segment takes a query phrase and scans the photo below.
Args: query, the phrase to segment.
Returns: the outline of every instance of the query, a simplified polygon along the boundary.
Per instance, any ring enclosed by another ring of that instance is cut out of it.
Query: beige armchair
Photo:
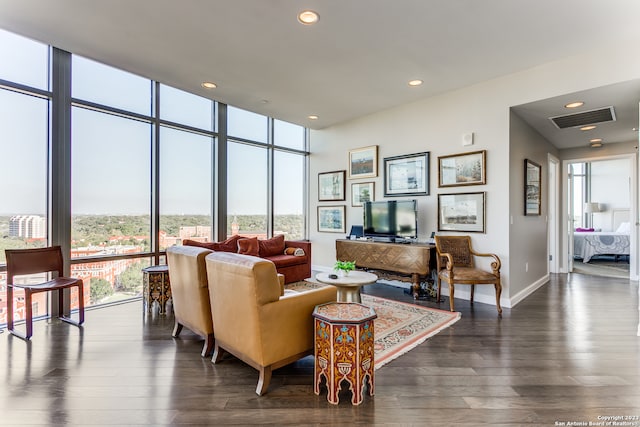
[[[256,390],[257,395],[264,395],[269,385],[272,371],[313,353],[314,345],[312,312],[316,305],[336,300],[336,288],[331,286],[300,293],[283,293],[273,262],[257,257],[232,253],[214,252],[206,256],[206,264],[213,321],[216,326],[215,348],[212,362],[220,363],[225,350],[259,371],[259,379]]]
[[[473,305],[475,284],[493,284],[495,288],[497,310],[500,317],[503,312],[500,304],[501,288],[501,280],[500,275],[501,261],[497,255],[488,253],[478,253],[472,249],[470,236],[435,236],[435,240],[437,255],[437,278],[438,290],[437,297],[440,302],[441,288],[441,280],[447,281],[449,288],[450,311],[454,311],[454,302],[455,284],[464,284],[471,285],[470,301]],[[475,257],[493,257],[491,264],[492,272],[475,267]]]
[[[171,286],[173,307],[175,318],[173,337],[178,337],[184,326],[205,339],[201,355],[204,357],[210,355],[213,349],[214,341],[214,333],[206,271],[205,256],[213,252],[208,249],[192,246],[171,246],[166,251]]]

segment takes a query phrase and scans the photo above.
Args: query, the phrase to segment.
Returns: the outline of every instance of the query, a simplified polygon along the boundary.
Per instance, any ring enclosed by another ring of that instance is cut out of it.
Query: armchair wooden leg
[[[471,287],[470,300],[470,304],[473,305],[474,301],[475,285],[472,284]]]
[[[495,284],[496,298],[496,304],[499,316],[501,317],[502,315],[502,309],[500,304],[501,292],[501,283],[499,282]]]
[[[206,335],[205,340],[201,354],[202,358],[210,355],[213,349],[214,345],[214,341],[215,341],[213,333]]]
[[[260,396],[265,394],[270,382],[272,374],[272,370],[271,366],[267,366],[260,369],[260,375],[256,390],[256,394]]]
[[[449,283],[449,289],[450,307],[450,311],[455,311],[454,306],[454,298],[455,288],[453,283]]]

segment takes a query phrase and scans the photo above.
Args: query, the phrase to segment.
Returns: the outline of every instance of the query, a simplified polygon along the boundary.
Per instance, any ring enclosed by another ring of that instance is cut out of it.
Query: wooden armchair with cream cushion
[[[474,295],[475,284],[493,284],[496,292],[496,305],[500,317],[503,311],[500,304],[501,288],[500,274],[501,262],[497,255],[488,253],[478,253],[472,249],[470,236],[435,236],[435,240],[437,255],[437,278],[438,290],[437,297],[440,302],[441,288],[441,280],[447,281],[449,288],[450,311],[454,311],[454,300],[455,284],[464,284],[471,285],[470,301],[473,305]],[[491,267],[492,271],[475,268],[475,257],[492,257]]]
[[[291,292],[284,293],[273,262],[254,256],[222,252],[214,252],[206,256],[206,261],[212,316],[216,328],[215,347],[212,361],[216,363],[220,362],[225,351],[230,353],[259,371],[259,379],[256,390],[257,395],[265,394],[270,382],[272,371],[313,353],[314,343],[312,313],[316,305],[336,300],[336,288],[331,286],[299,293]]]
[[[175,321],[172,337],[178,337],[184,326],[205,339],[201,355],[204,357],[210,355],[213,349],[214,341],[214,330],[211,311],[206,269],[205,257],[214,251],[205,248],[192,246],[173,246],[166,249],[167,261],[169,269],[169,278],[171,285],[172,299]]]

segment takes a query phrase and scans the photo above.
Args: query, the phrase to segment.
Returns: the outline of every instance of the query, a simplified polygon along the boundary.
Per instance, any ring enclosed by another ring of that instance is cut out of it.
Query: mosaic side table
[[[154,300],[159,304],[159,314],[163,315],[166,314],[166,304],[171,298],[171,290],[169,278],[168,265],[160,265],[158,266],[153,266],[142,269],[143,273],[143,296],[144,304],[147,314],[151,312]]]
[[[341,382],[346,380],[352,393],[351,403],[358,406],[363,400],[363,388],[368,384],[369,395],[374,396],[374,320],[377,316],[372,308],[358,303],[348,302],[334,302],[316,306],[313,312],[314,322],[315,350],[314,375],[314,391],[316,395],[320,395],[320,385],[323,375],[326,381],[328,392],[328,401],[333,404],[339,404],[339,392],[341,388]]]

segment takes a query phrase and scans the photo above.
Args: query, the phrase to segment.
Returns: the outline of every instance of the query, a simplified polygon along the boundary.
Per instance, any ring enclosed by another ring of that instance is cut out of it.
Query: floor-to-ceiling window
[[[262,237],[278,234],[284,234],[287,240],[305,239],[305,219],[306,158],[303,154],[306,146],[305,128],[236,108],[229,107],[227,112],[229,141],[227,158],[228,202],[227,234],[237,234]]]
[[[84,278],[88,305],[104,304],[123,299],[140,297],[142,289],[142,268],[163,261],[162,250],[187,238],[211,241],[232,232],[231,222],[238,219],[236,232],[265,236],[283,232],[289,240],[306,238],[305,221],[307,157],[306,129],[238,108],[223,106],[221,114],[216,102],[85,58],[67,53],[0,30],[0,156],[8,161],[0,169],[0,248],[50,245],[52,234],[60,236],[66,221],[70,230],[54,240],[68,244],[71,274]],[[6,268],[2,250],[0,256],[0,324],[6,322],[5,300]],[[70,90],[70,103],[54,102],[65,97],[62,89],[50,89],[52,67]],[[70,178],[61,189],[51,188],[54,167],[68,171]],[[68,66],[51,66],[50,53],[68,55]],[[68,157],[57,157],[51,154],[64,143],[68,149]],[[216,216],[228,219],[227,229],[217,230]],[[67,200],[65,209],[52,209],[52,200]],[[220,141],[226,144],[223,159],[215,159]],[[228,182],[224,192],[215,186],[220,182]],[[65,109],[67,121],[55,113],[61,109]],[[219,194],[227,194],[223,204],[217,198]],[[68,135],[57,131],[70,126]],[[220,116],[225,120],[225,126],[219,126]],[[40,305],[46,308],[48,301],[40,301]]]

